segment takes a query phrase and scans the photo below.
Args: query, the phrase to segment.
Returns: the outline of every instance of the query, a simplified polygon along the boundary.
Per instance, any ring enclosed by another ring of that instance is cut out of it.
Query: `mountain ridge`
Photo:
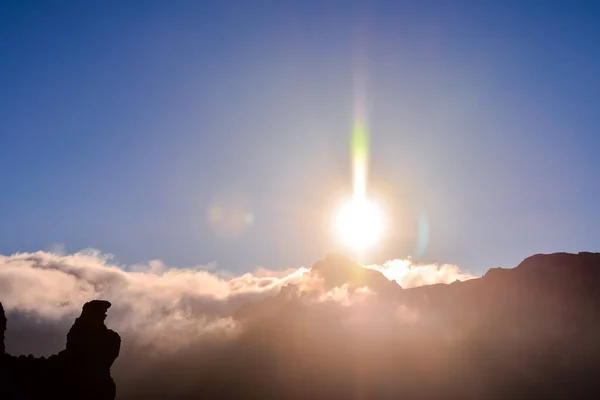
[[[583,277],[581,282],[592,282],[595,277],[600,278],[600,253],[582,252],[575,253],[560,252],[552,253],[538,253],[525,258],[517,266],[510,268],[490,268],[483,276],[463,281],[458,280],[451,283],[440,283],[409,288],[403,288],[396,282],[387,278],[380,272],[360,265],[344,255],[333,253],[328,254],[322,260],[316,261],[306,275],[307,279],[322,278],[326,290],[345,285],[356,287],[366,286],[396,296],[410,298],[415,293],[438,291],[455,291],[482,285],[493,286],[507,284],[509,280],[515,286],[521,278],[523,284],[527,281],[534,288],[539,285],[532,283],[541,281],[545,285],[556,285],[565,282],[565,274],[571,274],[570,280],[578,280],[573,278]],[[280,294],[274,295],[286,299],[301,297],[302,289],[302,283],[289,283],[281,289]],[[241,307],[235,315],[240,316],[249,313],[243,309],[248,308],[248,304]],[[257,303],[271,302],[273,297],[254,302],[250,307],[255,307]],[[453,289],[440,289],[449,287]]]

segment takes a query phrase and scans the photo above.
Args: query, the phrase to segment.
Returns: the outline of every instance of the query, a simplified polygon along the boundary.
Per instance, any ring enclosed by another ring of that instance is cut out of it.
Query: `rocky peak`
[[[48,358],[37,358],[30,355],[15,357],[4,352],[4,332],[6,328],[6,318],[0,302],[0,326],[2,333],[2,346],[0,354],[0,398],[42,398],[49,397],[67,399],[79,399],[114,400],[116,393],[116,387],[110,375],[110,367],[119,354],[121,340],[119,335],[104,325],[107,310],[112,305],[108,301],[94,300],[84,305],[80,316],[75,321],[67,336],[66,349]]]
[[[345,256],[340,254],[333,253],[328,255],[322,260],[315,263],[310,271],[310,275],[317,275],[324,279],[326,289],[329,289],[347,284],[358,287],[367,286],[379,292],[385,292],[391,288],[399,289],[399,287],[396,283],[389,280],[382,274],[378,271],[366,268]]]

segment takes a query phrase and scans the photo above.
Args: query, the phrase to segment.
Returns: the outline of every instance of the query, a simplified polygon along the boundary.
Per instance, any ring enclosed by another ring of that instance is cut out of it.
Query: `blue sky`
[[[175,1],[36,2],[1,1],[0,12],[0,254],[47,249],[61,243],[69,252],[90,247],[114,254],[119,263],[132,263],[157,258],[177,267],[216,261],[219,267],[239,273],[260,265],[275,269],[308,265],[339,247],[327,222],[338,195],[350,192],[349,136],[352,128],[357,49],[362,49],[371,147],[370,190],[384,201],[391,233],[370,256],[372,263],[410,256],[422,261],[449,262],[478,273],[495,266],[513,266],[528,255],[540,252],[597,250],[600,237],[600,132],[600,46],[600,8],[592,1],[447,2]],[[228,204],[230,199],[251,217],[237,235],[224,237],[206,221],[211,206]],[[427,222],[425,231],[419,233],[419,218]]]

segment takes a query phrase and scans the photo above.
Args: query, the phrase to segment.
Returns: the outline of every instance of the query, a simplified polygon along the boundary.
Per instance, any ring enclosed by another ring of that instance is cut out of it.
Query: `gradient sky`
[[[371,142],[370,190],[386,205],[390,234],[370,256],[372,263],[411,256],[420,261],[456,263],[466,270],[481,272],[492,266],[514,266],[526,256],[540,252],[597,250],[600,237],[600,3],[591,1],[446,2],[352,1],[48,1],[0,1],[0,254],[50,249],[61,244],[70,252],[89,247],[113,254],[118,262],[131,263],[160,258],[169,265],[186,266],[216,262],[219,268],[241,273],[258,265],[276,269],[308,265],[339,247],[328,223],[338,196],[351,192],[350,145],[357,70],[364,68],[362,99],[366,104]],[[206,221],[212,205],[225,205],[237,201],[247,215],[243,231],[227,236]]]

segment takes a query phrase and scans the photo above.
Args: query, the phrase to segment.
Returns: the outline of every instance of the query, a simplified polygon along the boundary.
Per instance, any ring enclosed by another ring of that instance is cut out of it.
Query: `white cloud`
[[[214,378],[231,374],[232,361],[236,367],[236,380],[254,373],[255,385],[270,387],[275,382],[286,387],[276,374],[255,375],[257,365],[286,365],[294,371],[311,371],[324,365],[321,357],[311,358],[311,354],[331,354],[331,372],[352,365],[346,358],[350,353],[367,363],[375,353],[378,364],[385,354],[389,372],[399,367],[394,363],[405,350],[397,345],[405,342],[397,338],[396,329],[401,326],[410,329],[424,319],[418,304],[405,304],[394,285],[382,285],[381,281],[343,257],[326,257],[314,271],[306,267],[277,271],[258,268],[254,271],[235,276],[201,266],[189,268],[173,268],[158,260],[130,266],[116,265],[113,257],[92,249],[72,254],[43,252],[21,253],[0,257],[0,299],[8,314],[7,351],[14,354],[31,353],[37,356],[53,354],[63,349],[65,335],[85,302],[95,298],[112,301],[106,324],[122,336],[121,353],[111,371],[123,398],[150,398],[156,392],[180,393],[181,398],[196,398],[206,394],[206,385],[229,391],[229,383],[214,383]],[[405,260],[392,260],[380,266],[368,266],[406,287],[470,278],[455,266],[415,265]],[[250,303],[254,303],[241,314],[250,318],[234,319],[233,312]],[[235,387],[230,397],[239,397],[244,388]],[[303,350],[303,363],[298,364],[298,355],[293,349]],[[350,380],[354,372],[349,369],[345,372]],[[373,381],[374,387],[379,387],[382,379]],[[288,290],[280,294],[280,289],[287,286]]]
[[[359,302],[363,302],[369,297],[376,294],[367,287],[361,287],[354,290],[351,289],[349,284],[345,284],[339,287],[335,287],[329,291],[322,294],[317,298],[322,302],[332,301],[340,305],[347,307]]]
[[[462,281],[472,279],[478,277],[470,273],[462,272],[458,266],[450,264],[413,264],[410,259],[403,260],[399,259],[386,261],[383,265],[372,265],[364,267],[376,270],[380,272],[389,279],[395,281],[403,288],[409,288],[440,283],[451,283],[457,280]]]
[[[324,290],[323,281],[314,275],[306,274],[310,269],[304,267],[282,271],[273,271],[262,268],[238,276],[226,277],[200,266],[192,268],[172,268],[157,260],[131,266],[118,266],[112,263],[113,257],[95,250],[87,250],[72,254],[42,252],[20,253],[0,257],[0,300],[8,312],[30,313],[46,321],[69,321],[78,315],[84,303],[97,297],[113,302],[106,324],[123,335],[136,335],[137,344],[161,343],[166,346],[179,347],[203,334],[220,330],[225,334],[234,334],[239,327],[229,316],[243,304],[277,294],[282,286],[299,283],[298,290],[313,294],[309,297],[321,303],[332,302],[345,306],[359,305],[377,294],[367,287],[353,287],[346,284],[328,290]],[[367,266],[383,273],[388,279],[397,281],[403,288],[441,282],[446,283],[472,278],[452,265],[414,265],[408,260],[391,260],[380,266]]]

